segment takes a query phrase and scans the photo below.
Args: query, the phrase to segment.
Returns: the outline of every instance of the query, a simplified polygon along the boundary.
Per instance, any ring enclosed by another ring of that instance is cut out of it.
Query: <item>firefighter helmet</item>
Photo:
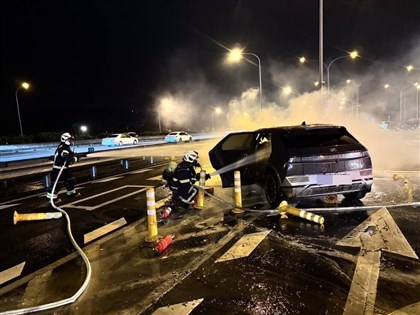
[[[195,163],[198,158],[198,152],[196,151],[190,151],[186,152],[183,158],[183,160],[188,162],[191,163]]]
[[[61,136],[61,142],[65,142],[69,140],[70,140],[70,141],[74,139],[71,135],[70,133],[66,132],[65,134],[64,132]]]

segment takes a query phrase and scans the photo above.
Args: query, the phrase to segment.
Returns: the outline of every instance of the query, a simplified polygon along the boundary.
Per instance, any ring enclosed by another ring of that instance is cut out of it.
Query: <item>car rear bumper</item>
[[[357,192],[370,192],[373,182],[373,177],[361,176],[359,171],[354,171],[348,174],[320,174],[286,177],[282,184],[282,189],[287,198],[303,198],[321,196],[333,194],[343,194]]]

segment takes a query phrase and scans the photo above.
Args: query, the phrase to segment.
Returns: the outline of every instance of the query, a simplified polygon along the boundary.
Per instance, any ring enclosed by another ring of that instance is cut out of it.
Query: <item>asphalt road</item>
[[[57,309],[56,314],[150,314],[168,311],[173,314],[227,314],[388,314],[399,310],[405,314],[420,314],[420,264],[417,257],[420,253],[419,216],[420,185],[417,170],[375,170],[374,190],[358,203],[349,205],[340,196],[335,204],[327,204],[321,199],[295,205],[307,209],[321,209],[318,213],[326,218],[323,226],[289,215],[289,219],[280,219],[279,214],[270,212],[258,187],[243,187],[243,206],[251,210],[239,218],[231,214],[232,190],[221,188],[218,177],[211,179],[208,184],[214,188],[217,199],[207,198],[205,211],[191,213],[184,218],[160,227],[161,235],[177,234],[176,241],[168,252],[158,259],[151,254],[150,247],[144,245],[144,238],[147,233],[145,187],[156,186],[157,201],[169,193],[160,186],[159,175],[170,157],[180,158],[187,149],[197,149],[201,154],[200,162],[207,171],[211,169],[206,153],[215,141],[188,144],[122,150],[98,158],[137,159],[130,169],[104,177],[80,182],[76,188],[83,194],[72,202],[64,199],[60,206],[70,214],[75,239],[90,255],[95,275],[86,293],[73,305]],[[76,256],[67,236],[64,219],[13,223],[13,213],[38,212],[51,211],[43,192],[9,200],[1,204],[0,239],[0,271],[10,269],[25,262],[21,275],[0,284],[0,312],[56,300],[76,290],[82,281],[83,265]],[[97,239],[90,239],[91,232],[113,223],[120,226]],[[373,206],[374,210],[355,211],[350,207]],[[238,249],[251,248],[247,254],[238,254]],[[331,206],[337,210],[320,211]],[[40,284],[46,294],[40,295]],[[37,271],[44,267],[42,274]]]

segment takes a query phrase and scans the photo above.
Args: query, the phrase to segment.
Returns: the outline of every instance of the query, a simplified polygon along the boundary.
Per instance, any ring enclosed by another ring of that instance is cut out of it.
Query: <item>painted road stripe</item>
[[[121,178],[123,178],[123,176],[119,176],[117,177],[113,177],[104,179],[98,180],[93,181],[92,183],[102,183],[112,181],[117,180]]]
[[[142,192],[145,191],[148,186],[134,185],[126,185],[118,188],[107,191],[82,199],[75,201],[75,202],[60,206],[62,207],[60,208],[75,208],[84,210],[91,211],[104,206],[123,199]],[[104,195],[106,195],[112,192],[127,188],[133,188],[137,187],[142,189],[140,189],[135,191],[127,194],[121,195],[118,197],[96,205],[97,206],[82,206],[84,205],[79,206],[76,204]]]
[[[128,173],[131,174],[138,174],[146,172],[153,170],[154,169],[147,168],[146,169],[142,169],[130,172]]]
[[[161,180],[162,179],[162,175],[160,175],[146,179],[149,180]]]
[[[187,315],[191,313],[194,309],[196,307],[204,300],[202,299],[198,299],[196,300],[190,301],[159,308],[154,313],[153,311],[152,315],[171,315],[175,314],[180,315]]]
[[[108,233],[127,224],[127,223],[124,217],[99,228],[84,235],[84,244],[85,244]]]
[[[224,254],[215,262],[219,262],[226,261],[236,259],[249,256],[252,252],[267,235],[271,232],[269,229],[265,231],[259,232],[245,235],[239,240]]]
[[[26,262],[23,262],[15,266],[0,272],[0,284],[2,284],[21,275],[21,274]]]
[[[0,205],[0,210],[9,208],[20,205],[22,204],[20,203],[16,204],[10,204]]]

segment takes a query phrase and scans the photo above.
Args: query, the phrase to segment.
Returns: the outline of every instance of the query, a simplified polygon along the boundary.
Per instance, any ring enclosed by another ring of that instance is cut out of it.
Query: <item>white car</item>
[[[185,142],[193,141],[193,139],[191,135],[184,131],[175,131],[170,133],[166,136],[165,137],[165,142],[169,143],[173,143],[187,141]]]
[[[119,133],[117,134],[113,134],[107,137],[102,139],[102,145],[109,146],[115,146],[130,145],[134,145],[138,144],[138,139],[127,134],[123,133]]]

